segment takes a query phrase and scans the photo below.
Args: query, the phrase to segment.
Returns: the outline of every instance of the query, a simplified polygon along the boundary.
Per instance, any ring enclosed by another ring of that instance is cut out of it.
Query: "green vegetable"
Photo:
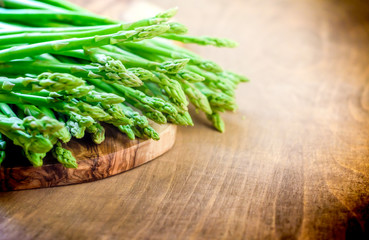
[[[177,12],[176,8],[170,9],[148,18],[128,23],[119,22],[97,15],[64,0],[1,0],[0,15],[0,165],[6,158],[6,143],[19,146],[33,166],[42,166],[44,158],[49,151],[66,168],[78,168],[78,163],[70,151],[62,146],[73,138],[82,138],[87,135],[97,145],[105,140],[105,126],[110,125],[126,135],[129,139],[144,138],[159,140],[160,136],[152,126],[151,121],[161,124],[168,123],[192,126],[193,122],[188,109],[189,102],[204,113],[218,131],[223,132],[226,126],[219,113],[237,110],[235,98],[235,90],[240,83],[249,81],[244,76],[224,70],[215,62],[205,59],[189,50],[174,44],[168,40],[220,47],[233,47],[237,45],[233,40],[203,36],[197,37],[186,35],[188,29],[182,23],[168,22]]]
[[[102,65],[98,64],[88,65],[77,64],[63,63],[51,63],[48,61],[21,61],[7,62],[9,63],[0,63],[0,73],[7,74],[17,74],[21,73],[25,74],[27,73],[36,74],[43,73],[49,71],[62,73],[66,73],[86,79],[90,78],[99,79],[106,82],[111,83],[116,83],[128,86],[140,86],[142,82],[135,74],[131,72],[126,70],[124,66],[118,61],[114,60],[109,60],[106,64]]]
[[[85,47],[95,47],[112,44],[116,44],[121,42],[130,41],[138,41],[155,37],[165,32],[169,29],[169,25],[161,24],[146,27],[142,27],[134,29],[135,30],[122,31],[112,34],[101,35],[89,37],[78,38],[74,38],[62,40],[49,41],[49,42],[44,41],[42,42],[28,45],[16,46],[0,50],[0,62],[4,62],[16,59],[25,58],[23,57],[38,55],[44,53],[55,53],[63,51],[78,49]],[[3,14],[0,10],[0,16],[3,16]]]
[[[48,10],[24,9],[0,9],[0,21],[20,21],[25,23],[32,22],[45,22],[56,21],[74,24],[83,26],[84,25],[98,25],[111,24],[115,22],[106,18],[100,17],[93,15],[77,12],[56,11]]]
[[[86,128],[86,131],[91,134],[92,134],[92,139],[94,143],[98,144],[102,143],[105,139],[105,130],[103,126],[99,123],[98,122],[94,122],[94,123]]]
[[[4,77],[0,77],[0,91],[4,91],[9,92],[11,91],[28,93],[42,91],[40,90],[46,89],[44,90],[55,92],[65,90],[71,90],[75,88],[84,84],[84,81],[74,76],[69,74],[55,73],[42,73],[35,78],[27,77],[12,78]]]
[[[70,151],[62,147],[60,143],[57,143],[53,150],[52,151],[53,156],[62,164],[67,168],[77,168],[78,166],[76,159],[74,157]]]

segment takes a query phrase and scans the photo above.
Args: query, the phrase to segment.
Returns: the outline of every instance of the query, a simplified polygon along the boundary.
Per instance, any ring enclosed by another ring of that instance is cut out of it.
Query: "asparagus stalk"
[[[112,93],[108,93],[96,91],[90,91],[89,94],[81,98],[80,99],[86,102],[91,103],[97,103],[106,104],[116,104],[124,102],[125,99],[122,97]]]
[[[160,140],[160,136],[159,135],[156,131],[155,129],[150,126],[148,126],[142,129],[144,136],[147,136],[145,137],[150,138],[154,140]]]
[[[55,116],[46,115],[42,110],[37,107],[33,105],[27,105],[17,104],[17,107],[29,117],[25,117],[22,122],[28,121],[27,124],[23,123],[26,129],[29,134],[34,135],[41,133],[46,136],[50,139],[56,138],[61,140],[64,142],[68,142],[70,139],[70,134],[65,134],[65,128],[64,124],[56,119]],[[32,118],[29,119],[30,116],[38,119],[42,121],[36,122],[30,121]]]
[[[193,122],[191,117],[189,113],[187,112],[183,112],[185,113],[178,113],[178,114],[174,116],[172,115],[168,115],[166,116],[169,121],[175,124],[180,125],[189,126],[193,126]]]
[[[206,60],[195,54],[185,49],[167,42],[162,44],[162,41],[156,41],[153,39],[149,41],[146,40],[138,42],[129,42],[122,44],[118,44],[118,46],[122,46],[131,50],[138,53],[149,53],[165,57],[171,59],[189,59],[189,63],[197,66],[207,71],[214,72],[221,72],[222,68],[214,62],[209,60]]]
[[[124,113],[122,114],[130,119],[131,119],[133,124],[138,126],[142,128],[148,126],[148,122],[146,118],[138,113],[138,112],[134,110],[130,107],[125,104],[126,103],[121,103],[120,105],[121,107],[121,111]],[[117,91],[111,86],[107,84],[96,81],[92,80],[94,79],[89,79],[92,84],[97,84],[95,85],[99,87],[96,89],[100,89],[106,92],[112,93],[117,95],[120,93]]]
[[[146,98],[142,92],[139,96],[135,96],[134,93],[136,90],[129,88],[124,87],[122,88],[119,87],[123,85],[115,85],[111,87],[105,83],[98,81],[94,79],[88,79],[89,82],[97,87],[102,89],[105,91],[112,93],[125,97],[127,103],[141,110],[143,114],[154,121],[158,123],[165,123],[167,122],[166,118],[160,110],[172,112],[176,111],[167,103],[161,100],[153,99]],[[159,110],[155,109],[154,107],[161,109]]]
[[[209,87],[216,91],[221,91],[226,94],[232,97],[234,96],[234,92],[235,90],[233,86],[229,84],[228,80],[219,78],[216,74],[209,72],[207,72],[195,66],[187,66],[187,69],[191,71],[204,77],[205,79],[206,80],[202,82],[205,84]]]
[[[211,110],[210,104],[206,96],[197,88],[192,84],[185,81],[181,81],[180,83],[185,92],[189,99],[189,100],[194,106],[207,114],[211,114],[212,112],[212,108]]]
[[[37,110],[39,113],[40,114],[47,116],[53,119],[56,119],[61,122],[64,123],[64,127],[55,133],[54,132],[54,137],[58,139],[64,143],[66,143],[70,141],[72,136],[66,126],[64,121],[60,121],[60,119],[57,119],[55,115],[52,110],[46,107],[42,107],[38,108],[36,106],[30,105],[26,105],[29,106],[33,106],[32,108]]]
[[[36,74],[43,73],[49,71],[53,72],[73,74],[75,76],[86,78],[92,78],[99,79],[106,82],[111,83],[116,83],[128,86],[138,86],[142,84],[142,81],[134,74],[126,70],[122,63],[118,61],[110,59],[105,65],[96,64],[92,65],[73,64],[67,63],[51,63],[47,61],[17,61],[5,63],[0,63],[0,73],[9,74],[31,73]]]
[[[127,125],[121,125],[117,127],[119,128],[118,129],[123,133],[127,135],[127,136],[130,140],[134,140],[136,135],[134,131],[131,129],[135,126]]]
[[[119,27],[109,32],[105,32],[105,34],[112,33],[123,30],[132,30],[138,27],[142,27],[154,25],[167,22],[171,18],[176,14],[178,8],[173,8],[166,11],[162,12],[151,18],[143,19],[135,22],[127,23],[119,23],[108,25],[86,26],[76,27],[72,26],[68,27],[41,27],[43,28],[19,26],[13,23],[6,26],[12,28],[12,30],[4,30],[0,31],[1,35],[17,34],[30,33],[51,33],[72,32],[77,33],[81,31],[83,32],[93,30],[98,30],[105,27],[111,27],[114,25]],[[169,26],[168,33],[183,33],[187,31],[186,27],[179,23],[168,23]],[[4,4],[13,4],[18,1],[23,3],[21,4],[25,4],[25,0],[3,0]],[[49,10],[50,5],[43,4],[43,6],[38,5],[40,9]],[[30,8],[34,8],[35,6],[29,5]],[[91,15],[95,15],[90,13],[89,13]]]
[[[161,69],[167,68],[167,72],[174,73],[180,71],[181,67],[182,69],[187,61],[188,60],[180,60],[173,62],[165,62],[160,64],[155,62],[150,62],[146,60],[140,63],[137,63],[142,60],[138,57],[135,63],[130,65],[141,66],[138,68],[130,68],[127,70],[143,81],[149,81],[154,82],[161,86],[175,104],[181,107],[183,111],[186,111],[188,103],[186,99],[185,95],[181,87],[178,82],[171,79],[164,74],[160,73],[151,72],[145,69],[144,69],[140,67],[152,68],[151,66],[157,65],[154,69],[157,69],[158,65],[159,64]],[[61,53],[75,57],[82,58],[89,58],[94,61],[104,64],[109,58],[105,55],[98,52],[103,52],[109,54],[106,50],[106,52],[99,50],[94,49],[88,51],[87,56],[81,51],[78,50]],[[114,57],[124,63],[128,63],[128,66],[130,61],[126,60],[122,60],[124,56],[117,54],[110,54],[110,56]],[[184,74],[186,79],[187,74],[183,71],[177,74]],[[137,58],[133,54],[133,59]],[[128,56],[130,55],[126,54]]]
[[[0,82],[1,90],[27,93],[40,91],[44,89],[48,91],[56,92],[63,90],[70,90],[75,88],[85,83],[84,81],[74,76],[69,74],[55,73],[43,73],[34,78],[26,77],[14,78],[0,77]]]
[[[89,12],[84,9],[74,5],[68,2],[64,2],[52,0],[48,0],[42,1],[45,3],[38,3],[24,0],[20,1],[23,6],[27,8],[33,8],[47,10],[45,11],[33,12],[29,10],[28,14],[32,15],[40,13],[46,15],[46,18],[56,18],[57,21],[70,22],[75,25],[79,25],[79,22],[82,21],[89,20],[89,24],[83,24],[86,25],[102,25],[106,22],[114,23],[113,21],[103,18],[95,14]],[[131,23],[126,23],[126,29],[133,29],[139,27],[148,26],[162,23],[167,21],[174,16],[177,12],[178,8],[173,8],[166,11],[160,13],[151,18],[144,19]],[[185,32],[183,25],[179,24],[173,24],[172,28],[174,32]],[[4,0],[5,7],[9,6],[10,4],[15,5],[14,0]],[[72,11],[82,13],[82,17],[77,16],[68,11],[61,11],[62,7],[63,9]],[[52,10],[56,11],[62,16],[49,16],[49,11]],[[13,15],[17,14],[15,10]],[[37,15],[32,17],[38,17]],[[84,19],[89,18],[91,19]],[[75,21],[80,20],[77,22]]]
[[[43,159],[45,158],[46,154],[47,153],[38,153],[30,151],[24,151],[24,153],[26,157],[31,163],[34,167],[39,167],[43,165]]]
[[[29,0],[1,0],[1,6],[5,8],[11,8],[22,9],[26,8],[35,9],[47,9],[55,11],[66,11],[62,8],[61,8],[43,3],[41,2]]]
[[[104,111],[99,107],[91,105],[81,101],[74,99],[70,102],[65,102],[56,98],[50,97],[42,97],[40,96],[23,94],[19,93],[10,92],[8,93],[0,93],[0,102],[6,102],[12,104],[20,104],[18,103],[26,104],[30,104],[38,106],[50,107],[51,108],[58,112],[64,113],[68,114],[70,112],[74,112],[83,116],[89,116],[98,121],[106,121],[112,118],[111,116]]]
[[[46,42],[37,43],[23,46],[17,46],[10,48],[0,50],[0,62],[4,62],[16,59],[25,58],[23,57],[38,55],[44,53],[56,53],[61,51],[65,51],[89,47],[97,47],[112,44],[116,44],[121,42],[134,41],[139,41],[144,39],[148,39],[160,35],[165,32],[170,28],[168,24],[160,24],[151,26],[136,28],[134,30],[122,31],[113,34],[101,35],[90,37],[77,38],[73,39],[58,40]],[[0,16],[3,16],[2,12],[0,10]]]
[[[180,84],[176,81],[172,79],[165,74],[156,72],[152,72],[155,74],[156,78],[152,78],[155,79],[150,81],[159,85],[158,86],[162,88],[168,96],[170,99],[175,105],[179,106],[182,111],[187,111],[188,102],[186,98],[185,94]]]
[[[90,25],[99,25],[114,24],[115,22],[106,18],[95,15],[87,14],[79,12],[63,11],[59,11],[32,9],[0,9],[0,21],[19,21],[27,23],[30,22],[37,22],[38,24],[44,22],[50,22],[54,21],[59,22],[70,23],[76,25],[83,25],[81,26]]]
[[[112,117],[111,118],[106,120],[105,121],[112,124],[116,126],[120,125],[131,124],[131,120],[124,115],[123,110],[119,104],[120,103],[122,103],[125,99],[113,93],[107,93],[97,89],[97,91],[91,91],[91,94],[88,95],[78,99],[83,101],[89,104],[100,107],[102,109],[108,114]]]
[[[93,142],[97,144],[98,144],[102,143],[105,139],[105,129],[100,123],[96,122],[93,123],[93,124],[86,128],[86,131],[91,134]]]
[[[215,92],[208,88],[205,84],[201,83],[195,83],[196,87],[207,97],[211,107],[223,111],[227,110],[231,111],[235,111],[237,109],[237,105],[236,104],[235,99],[221,92]]]
[[[126,117],[120,104],[106,104],[100,103],[99,106],[106,112],[111,115],[111,119],[104,121],[106,122],[115,125],[113,126],[118,126],[123,125],[132,124],[132,120]]]
[[[148,81],[158,84],[168,96],[169,97],[171,102],[180,107],[181,111],[187,111],[188,102],[184,93],[179,83],[178,82],[171,79],[166,75],[162,73],[154,72],[150,72],[144,69],[138,68],[134,68],[136,69],[131,69],[132,72],[141,79],[145,82]]]
[[[244,82],[248,82],[249,80],[245,77],[241,75],[228,71],[224,71],[219,73],[218,72],[218,76],[222,78],[223,79],[227,79],[232,82],[237,86],[240,83]]]
[[[44,4],[45,3],[49,5],[49,7],[45,8],[51,10],[51,7],[56,7],[71,11],[82,12],[90,14],[93,14],[91,13],[85,9],[78,6],[69,2],[69,1],[51,0],[41,0]],[[40,0],[36,0],[38,1],[36,2],[40,2]]]
[[[94,119],[92,117],[88,116],[84,116],[74,112],[66,112],[65,114],[69,119],[64,123],[71,134],[71,135],[79,139],[84,137],[86,129],[88,128],[92,125],[96,123]]]
[[[52,149],[53,145],[50,140],[41,135],[37,135],[33,136],[25,132],[24,128],[20,125],[14,124],[15,118],[10,118],[6,116],[1,114],[0,117],[0,132],[7,137],[12,140],[14,144],[20,146],[24,149],[26,153],[30,151],[38,153],[45,153]]]
[[[123,126],[119,126],[118,128],[119,130],[127,135],[129,139],[133,140],[135,137],[139,137],[140,138],[144,137],[155,140],[159,140],[160,139],[159,135],[155,130],[155,129],[150,126],[143,127],[143,128],[133,125],[125,125]]]
[[[8,119],[3,118],[3,122],[8,121],[13,122],[14,126],[18,126],[17,128],[21,129],[33,136],[40,134],[46,137],[50,138],[53,134],[65,126],[58,121],[47,116],[36,113],[37,109],[35,106],[30,106],[18,105],[19,108],[24,112],[32,113],[38,117],[31,115],[20,119],[13,113],[7,115]],[[13,111],[9,108],[11,110],[7,110],[7,112]],[[7,104],[2,104],[5,105]]]
[[[205,36],[198,37],[181,35],[169,33],[164,34],[160,36],[167,39],[169,39],[179,41],[185,43],[194,43],[200,45],[210,45],[218,47],[224,47],[233,48],[239,45],[235,42],[229,39],[223,38],[217,38]]]
[[[0,102],[0,112],[4,115],[8,117],[17,117],[17,116],[14,112],[10,107],[8,104]]]
[[[159,140],[159,136],[157,132],[153,128],[149,126],[146,118],[135,111],[131,108],[123,104],[118,105],[103,106],[104,109],[113,116],[113,118],[120,120],[117,122],[111,120],[107,121],[107,122],[112,124],[116,126],[119,130],[127,135],[131,139],[135,139],[135,136],[140,137],[145,136],[151,138],[155,140]],[[120,122],[124,118],[130,121]],[[104,86],[108,89],[111,86]],[[110,91],[115,91],[112,87]]]
[[[197,65],[191,64],[186,66],[187,71],[183,75],[182,71],[171,77],[177,79],[181,80],[185,80],[189,82],[194,82],[198,81],[205,80],[204,83],[214,90],[218,90],[219,89],[230,96],[234,96],[234,90],[238,83],[248,81],[245,77],[228,71],[223,72],[215,71],[210,71],[206,69],[212,66],[212,64],[207,64],[205,63]],[[149,50],[157,51],[161,54],[167,50],[166,54],[181,54],[181,50],[184,54],[188,50],[182,50],[178,47],[173,47],[169,44],[164,45],[162,41],[158,41],[154,40],[139,42],[141,43],[128,43],[119,45],[129,49],[133,47],[133,50],[137,51],[141,56],[155,61],[158,61],[167,59],[166,57],[150,54],[149,55]],[[197,79],[192,76],[201,76],[202,78]],[[159,47],[152,44],[149,42],[155,42]],[[144,52],[140,51],[140,47],[144,48]],[[188,52],[189,56],[192,55]],[[169,49],[165,49],[166,46]],[[170,48],[173,51],[169,51]],[[145,49],[147,50],[145,53]]]
[[[38,135],[36,134],[41,134],[46,137],[52,137],[54,133],[59,132],[57,131],[61,130],[64,126],[65,125],[56,120],[45,116],[39,119],[37,119],[31,116],[29,116],[24,118],[22,124],[26,132],[33,136]]]
[[[178,113],[176,109],[169,103],[165,101],[162,99],[155,97],[151,97],[146,95],[140,91],[127,87],[121,85],[113,84],[112,86],[124,96],[125,98],[140,102],[141,103],[149,106],[161,112],[173,115],[175,115]]]
[[[93,26],[83,26],[75,27],[77,26],[57,27],[31,27],[23,25],[21,25],[13,23],[8,23],[0,22],[0,35],[2,36],[19,34],[32,33],[53,33],[74,32],[83,32],[87,31],[96,30],[102,27],[108,27],[120,25],[120,24],[103,25]]]
[[[194,71],[181,70],[173,74],[168,74],[175,77],[181,79],[191,82],[200,82],[205,80],[205,77],[199,74]],[[148,59],[152,61],[163,62],[161,61],[166,61],[166,58],[165,58],[148,53],[140,53],[140,56],[144,58]],[[201,74],[201,71],[197,71],[200,72]]]
[[[217,112],[213,112],[212,114],[208,114],[206,115],[208,119],[209,120],[211,121],[213,125],[218,131],[223,132],[225,131],[225,126],[224,122],[221,117],[219,113]]]
[[[138,101],[130,99],[126,99],[128,100],[126,102],[130,104],[132,106],[138,109],[148,118],[159,124],[163,124],[167,123],[167,119],[163,113],[153,108]]]
[[[45,90],[43,90],[38,93],[31,93],[35,95],[46,96],[57,97],[61,97],[69,101],[73,98],[82,98],[92,93],[94,88],[93,86],[86,85],[82,85],[70,90],[65,90],[57,92],[49,92]]]
[[[130,107],[124,104],[121,104],[122,110],[125,116],[126,116],[132,120],[132,124],[141,128],[144,128],[149,126],[149,125],[148,121],[146,117],[141,115],[136,111],[134,110]]]
[[[17,44],[19,43],[24,44],[28,44],[60,40],[73,38],[77,38],[92,37],[98,35],[103,35],[116,33],[120,31],[126,30],[128,28],[123,24],[115,24],[111,25],[106,25],[98,27],[84,29],[83,27],[79,28],[81,30],[75,31],[72,27],[70,32],[67,27],[65,31],[55,31],[59,28],[51,28],[55,32],[45,32],[45,30],[34,32],[27,32],[27,29],[25,29],[25,32],[20,32],[21,30],[17,31],[21,33],[6,34],[0,37],[0,45],[7,44],[10,42],[13,44]]]
[[[154,96],[162,99],[168,102],[173,103],[173,107],[175,107],[178,113],[183,113],[187,111],[188,111],[187,106],[181,106],[177,103],[172,100],[166,93],[164,89],[159,86],[158,84],[151,82],[145,82],[143,86],[138,87],[135,89],[139,90],[147,95],[152,96]],[[187,99],[186,99],[186,103],[187,103]],[[185,94],[185,99],[186,97],[186,95]]]
[[[93,61],[101,64],[105,64],[110,57],[121,62],[128,67],[139,67],[160,72],[172,74],[176,73],[184,68],[189,59],[177,59],[173,61],[168,61],[161,63],[156,62],[145,59],[131,53],[118,48],[120,52],[115,52],[109,51],[115,47],[113,46],[107,46],[103,49],[96,48],[92,48],[83,50],[74,50],[63,52],[57,53],[64,55]]]
[[[59,143],[58,142],[54,148],[53,147],[52,153],[55,158],[67,168],[77,168],[78,166],[76,159],[74,157],[70,151],[62,147],[63,146]]]
[[[134,23],[129,23],[127,24],[119,24],[105,25],[97,27],[64,28],[65,30],[61,32],[60,28],[48,28],[51,29],[47,32],[43,28],[36,30],[32,28],[21,30],[16,30],[12,32],[0,32],[3,34],[0,38],[0,45],[8,44],[10,42],[13,44],[28,44],[44,42],[61,40],[75,38],[82,38],[91,37],[99,35],[115,34],[121,31],[133,30],[132,26],[138,25]],[[169,28],[166,32],[183,32],[187,30],[185,27],[178,23],[168,23]],[[148,27],[154,24],[147,24]],[[80,29],[77,32],[76,29]]]

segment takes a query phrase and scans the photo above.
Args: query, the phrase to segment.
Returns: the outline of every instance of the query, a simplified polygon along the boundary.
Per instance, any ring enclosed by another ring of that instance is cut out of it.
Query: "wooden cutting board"
[[[80,183],[94,181],[115,175],[126,171],[141,165],[152,160],[166,152],[174,145],[176,134],[176,126],[168,124],[164,125],[152,124],[160,135],[160,141],[148,140],[129,140],[125,135],[121,133],[113,127],[106,127],[106,139],[102,144],[98,145],[86,138],[81,140],[74,139],[65,147],[71,151],[78,161],[79,167],[76,169],[69,169],[64,167],[59,163],[50,157],[46,159],[44,166],[36,168],[28,165],[27,161],[21,156],[14,153],[14,159],[11,163],[0,168],[0,191],[6,191],[49,187],[60,186]]]

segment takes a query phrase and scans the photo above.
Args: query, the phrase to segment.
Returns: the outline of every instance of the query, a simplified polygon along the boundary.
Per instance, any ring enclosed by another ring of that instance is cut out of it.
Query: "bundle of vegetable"
[[[167,21],[177,13],[175,8],[158,14],[154,17],[129,23],[121,23],[96,15],[65,1],[55,0],[0,0],[0,7],[0,87],[0,165],[4,158],[6,151],[6,143],[10,141],[22,148],[25,155],[34,166],[41,166],[46,153],[51,151],[54,157],[66,167],[77,168],[77,163],[69,150],[62,148],[62,143],[67,143],[72,137],[83,138],[86,131],[97,145],[105,139],[104,123],[112,125],[132,139],[136,137],[159,139],[158,133],[151,127],[148,119],[161,124],[169,122],[180,125],[194,125],[188,111],[188,100],[198,109],[204,112],[217,130],[224,132],[224,124],[219,113],[226,111],[233,111],[237,108],[234,96],[235,89],[240,82],[247,82],[246,77],[224,70],[214,62],[207,60],[188,50],[174,44],[168,40],[221,47],[236,47],[232,40],[208,37],[195,37],[184,35],[187,30],[182,24]]]

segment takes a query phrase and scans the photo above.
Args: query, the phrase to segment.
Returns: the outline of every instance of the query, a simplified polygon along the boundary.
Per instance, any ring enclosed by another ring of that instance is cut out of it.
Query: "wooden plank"
[[[6,191],[39,188],[60,186],[87,182],[99,180],[108,177],[130,170],[154,159],[168,151],[174,145],[177,126],[168,124],[160,125],[151,123],[160,135],[160,140],[157,141],[140,139],[130,140],[123,134],[119,132],[116,128],[105,126],[106,132],[106,137],[104,142],[98,145],[87,139],[78,140],[73,139],[65,147],[70,150],[78,161],[78,168],[74,169],[66,168],[57,162],[46,163],[41,167],[36,168],[31,166],[25,166],[24,161],[8,166],[0,167],[0,191]]]
[[[193,47],[199,54],[216,61],[226,68],[246,74],[252,81],[240,87],[237,98],[239,105],[238,113],[225,115],[226,133],[220,134],[211,129],[203,116],[194,114],[195,127],[179,128],[176,144],[170,152],[150,163],[115,177],[96,182],[65,187],[5,193],[0,193],[0,237],[7,239],[239,239],[321,239],[368,238],[369,172],[369,109],[368,72],[369,60],[369,7],[366,1],[351,0],[333,1],[300,0],[216,1],[151,0],[164,9],[178,5],[180,10],[176,19],[188,26],[191,34],[198,34],[230,37],[241,43],[237,50]],[[119,1],[77,0],[89,8],[117,18],[132,1]]]

